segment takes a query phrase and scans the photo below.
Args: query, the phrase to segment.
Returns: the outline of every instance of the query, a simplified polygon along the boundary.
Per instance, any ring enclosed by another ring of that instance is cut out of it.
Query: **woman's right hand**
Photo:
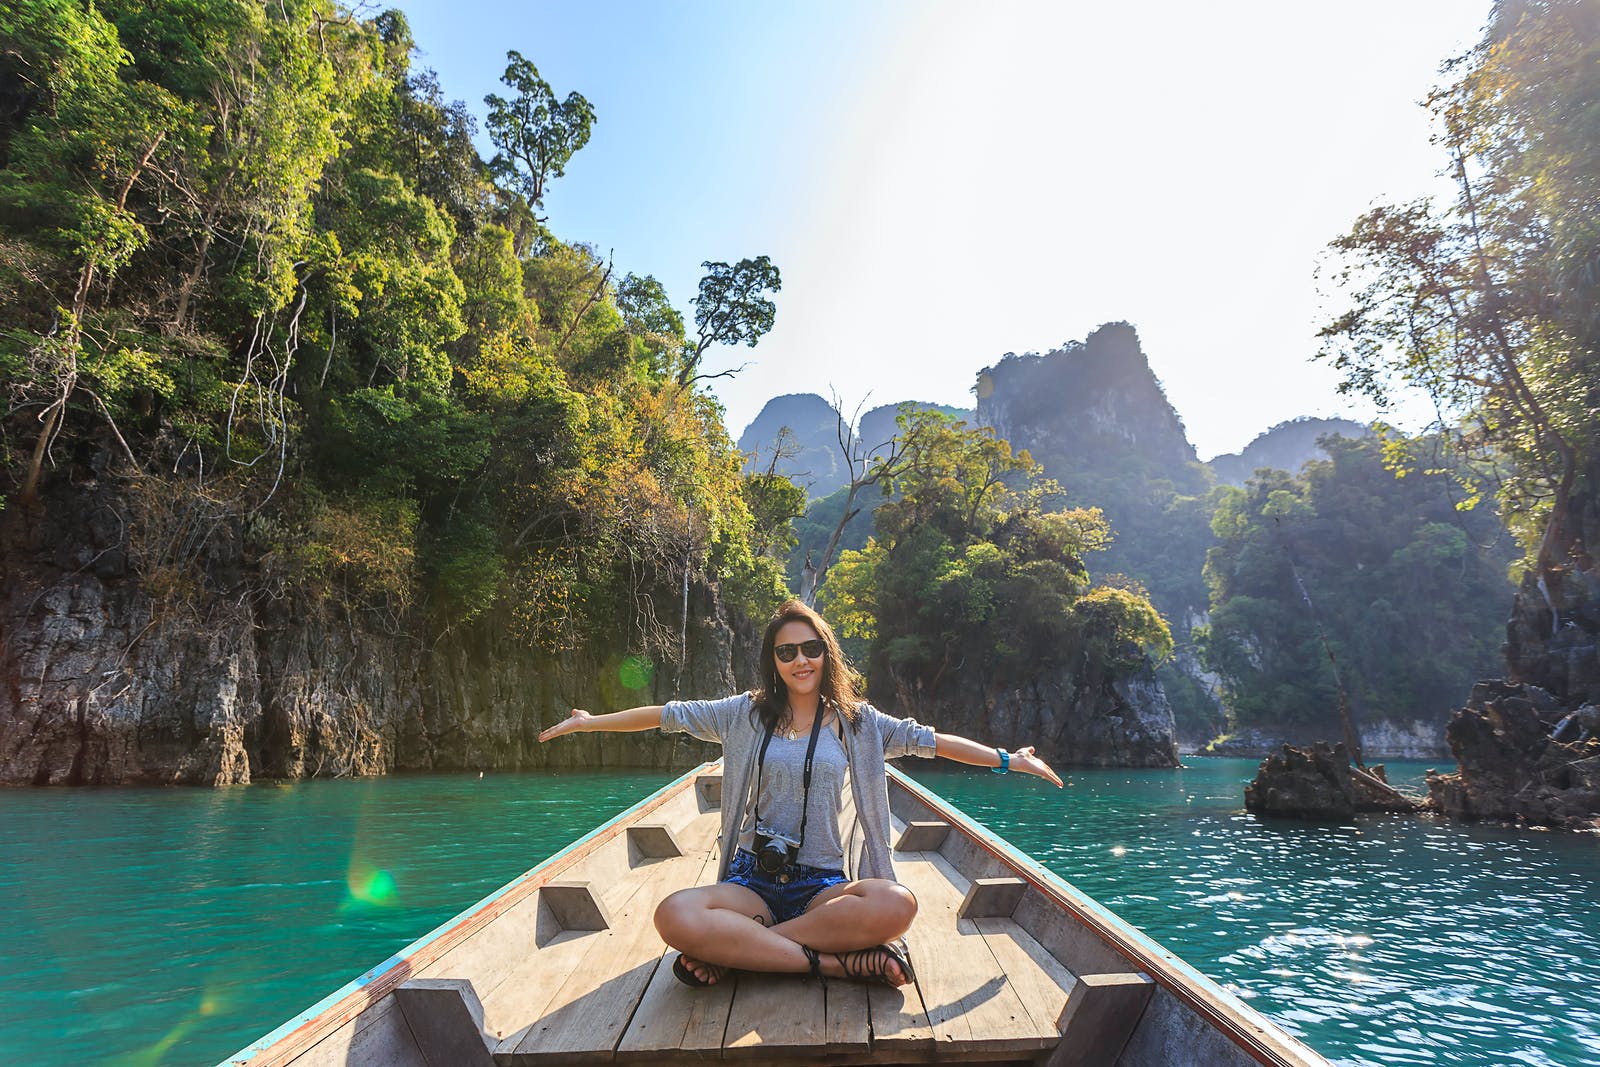
[[[538,737],[538,741],[542,743],[566,734],[587,731],[589,722],[594,718],[587,710],[573,708],[568,718],[544,730]]]

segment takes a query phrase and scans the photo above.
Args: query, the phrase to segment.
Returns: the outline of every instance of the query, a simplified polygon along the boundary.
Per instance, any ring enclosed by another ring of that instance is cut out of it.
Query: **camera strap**
[[[803,768],[802,820],[799,833],[799,844],[803,847],[809,807],[809,791],[812,779],[813,760],[826,710],[826,704],[820,704],[814,717]],[[762,825],[759,807],[761,795],[761,781],[766,754],[776,728],[775,721],[766,727],[763,742],[758,755],[758,773],[756,781],[755,824],[758,828]]]

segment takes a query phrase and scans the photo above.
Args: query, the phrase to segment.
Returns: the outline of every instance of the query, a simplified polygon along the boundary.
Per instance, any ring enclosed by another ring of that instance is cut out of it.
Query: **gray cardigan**
[[[859,729],[844,723],[843,738],[849,766],[849,781],[864,842],[850,876],[894,879],[889,847],[890,821],[885,760],[905,755],[936,756],[935,731],[910,719],[896,719],[863,702]],[[686,732],[699,739],[723,745],[724,771],[720,825],[721,857],[718,880],[725,878],[738,834],[750,803],[758,748],[763,735],[749,692],[715,701],[672,701],[664,706],[660,728],[667,732]]]

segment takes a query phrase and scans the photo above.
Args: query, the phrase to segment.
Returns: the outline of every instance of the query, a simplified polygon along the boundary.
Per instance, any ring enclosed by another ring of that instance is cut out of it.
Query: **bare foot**
[[[908,958],[896,947],[889,945],[879,945],[860,950],[834,954],[832,958],[837,966],[837,972],[832,968],[827,968],[831,976],[842,977],[900,987],[914,981],[915,975]]]
[[[725,975],[728,968],[698,960],[682,954],[680,960],[682,968],[691,974],[703,985],[708,986],[717,984]]]

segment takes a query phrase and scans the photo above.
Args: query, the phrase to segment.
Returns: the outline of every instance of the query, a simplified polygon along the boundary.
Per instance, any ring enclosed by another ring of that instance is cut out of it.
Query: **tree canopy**
[[[1332,650],[1357,720],[1441,718],[1460,701],[1471,680],[1493,673],[1512,590],[1504,572],[1514,550],[1488,507],[1464,508],[1456,483],[1443,471],[1397,478],[1387,467],[1381,440],[1326,437],[1321,442],[1333,458],[1309,463],[1299,475],[1263,469],[1244,488],[1222,487],[1212,524],[1219,543],[1208,554],[1205,573],[1211,592],[1211,624],[1197,634],[1204,664],[1220,676],[1233,723],[1239,726],[1300,724],[1338,730],[1339,697],[1323,637]],[[1442,447],[1438,441],[1411,442],[1417,451]]]
[[[844,635],[867,643],[870,691],[885,697],[912,692],[929,699],[954,690],[958,674],[966,685],[1017,683],[1058,668],[1097,677],[1128,673],[1172,651],[1171,633],[1140,590],[1092,586],[1082,557],[1105,547],[1111,533],[1098,509],[1050,508],[1060,493],[1025,452],[1016,453],[989,428],[974,428],[938,412],[905,410],[899,417],[905,447],[896,471],[888,480],[891,499],[874,512],[874,535],[863,550],[844,551],[819,594],[825,609]]]
[[[1349,303],[1323,330],[1323,357],[1347,375],[1343,387],[1388,405],[1410,388],[1419,389],[1437,405],[1439,431],[1468,459],[1511,461],[1497,482],[1458,468],[1472,486],[1498,484],[1505,516],[1524,544],[1527,562],[1541,583],[1568,560],[1589,558],[1583,527],[1573,521],[1573,497],[1600,457],[1600,201],[1594,184],[1600,171],[1600,4],[1593,0],[1497,0],[1483,42],[1446,68],[1452,79],[1428,100],[1456,192],[1453,203],[1418,202],[1375,207],[1335,242],[1330,281]]]
[[[473,146],[474,118],[463,104],[447,102],[433,73],[414,69],[411,30],[396,10],[370,17],[324,0],[273,3],[20,0],[0,28],[0,386],[5,392],[3,488],[25,507],[44,507],[61,474],[110,449],[132,502],[128,533],[138,573],[153,594],[204,601],[206,544],[224,527],[239,532],[260,589],[381,612],[396,626],[449,628],[494,610],[512,633],[552,649],[602,641],[672,658],[683,652],[685,592],[691,582],[718,585],[730,601],[763,611],[780,595],[794,487],[744,477],[715,400],[679,381],[684,352],[712,343],[753,343],[772,325],[777,270],[764,255],[725,270],[697,304],[697,343],[656,279],[617,273],[593,248],[558,238],[539,215],[545,191],[587,141],[596,112],[577,91],[560,100],[528,59],[509,52],[505,94],[487,97],[486,128],[499,154],[486,164]]]

